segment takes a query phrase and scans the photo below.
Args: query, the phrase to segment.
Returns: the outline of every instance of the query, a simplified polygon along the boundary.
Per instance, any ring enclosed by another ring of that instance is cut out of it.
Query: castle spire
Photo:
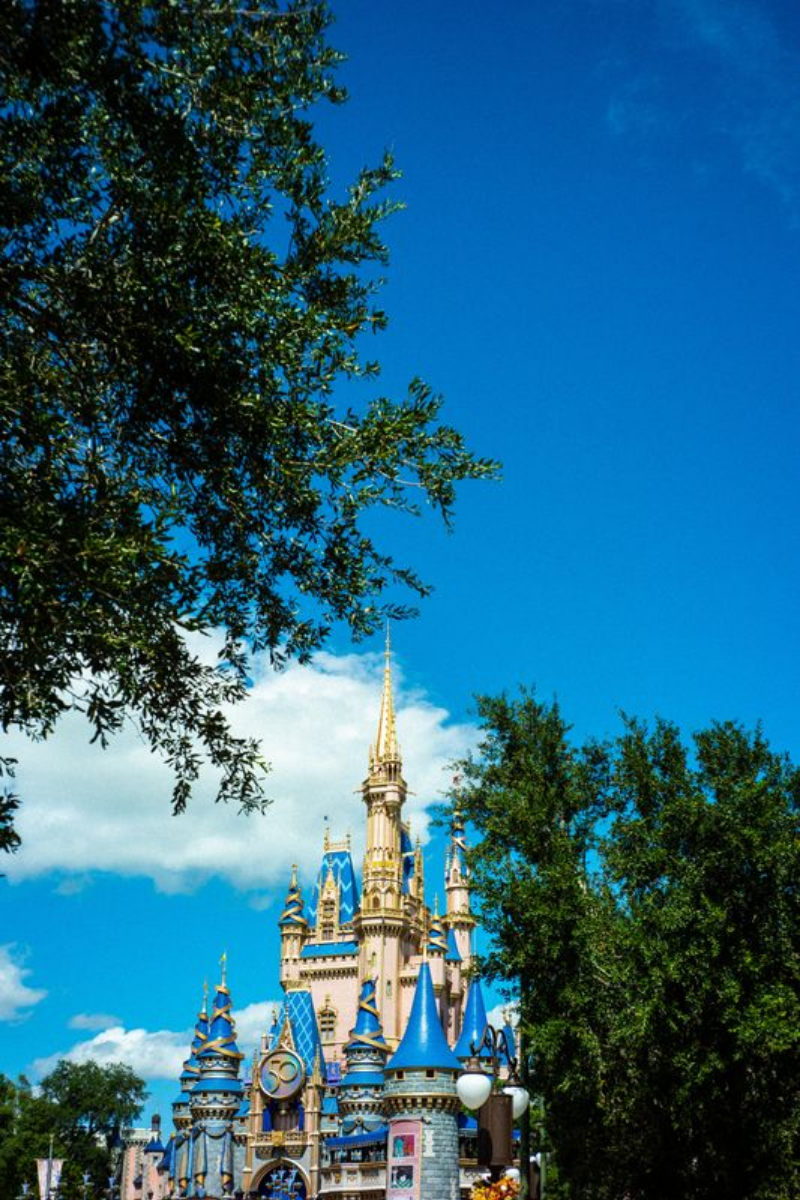
[[[383,688],[376,740],[371,750],[370,761],[370,769],[372,773],[379,767],[390,763],[399,765],[401,760],[400,752],[397,741],[391,667],[391,646],[390,629],[387,621]]]
[[[400,1034],[400,993],[401,949],[407,900],[411,895],[414,855],[413,846],[401,818],[407,792],[397,740],[393,691],[390,635],[387,627],[383,687],[376,740],[370,750],[368,775],[361,789],[367,812],[366,844],[362,877],[362,905],[354,924],[354,931],[360,943],[359,973],[362,980],[374,975],[385,1037],[390,1045],[396,1044]]]

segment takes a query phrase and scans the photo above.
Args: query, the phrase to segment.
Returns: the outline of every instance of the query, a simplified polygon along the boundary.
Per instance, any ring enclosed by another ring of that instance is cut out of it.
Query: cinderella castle
[[[326,831],[320,869],[307,901],[294,869],[280,918],[282,1007],[247,1069],[237,1045],[233,1005],[223,971],[210,1012],[204,1000],[173,1107],[174,1134],[163,1138],[157,1117],[151,1129],[131,1131],[121,1161],[120,1200],[169,1200],[180,1197],[336,1198],[347,1200],[461,1200],[480,1173],[475,1162],[475,1123],[461,1115],[455,1084],[473,1042],[481,1040],[487,1017],[478,979],[470,979],[472,917],[463,825],[453,823],[445,864],[445,912],[426,905],[423,855],[402,816],[407,793],[396,729],[388,638],[377,732],[361,790],[366,812],[366,848],[359,887],[348,840],[335,842]]]

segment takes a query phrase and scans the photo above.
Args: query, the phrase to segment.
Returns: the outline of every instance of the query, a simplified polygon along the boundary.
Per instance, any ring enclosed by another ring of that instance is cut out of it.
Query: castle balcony
[[[310,1142],[310,1136],[307,1132],[299,1130],[274,1130],[269,1132],[259,1132],[251,1136],[250,1140],[256,1157],[261,1160],[265,1160],[283,1156],[297,1160],[303,1155],[305,1149]]]
[[[385,1200],[387,1179],[386,1163],[352,1163],[342,1162],[323,1167],[321,1171],[319,1197],[336,1197],[341,1200]]]

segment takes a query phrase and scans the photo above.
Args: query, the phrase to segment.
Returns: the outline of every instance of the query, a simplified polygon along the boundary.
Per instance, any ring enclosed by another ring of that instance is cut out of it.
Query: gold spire
[[[376,739],[371,756],[371,766],[389,762],[399,762],[400,756],[397,740],[391,669],[391,647],[389,623],[387,621],[383,691]]]

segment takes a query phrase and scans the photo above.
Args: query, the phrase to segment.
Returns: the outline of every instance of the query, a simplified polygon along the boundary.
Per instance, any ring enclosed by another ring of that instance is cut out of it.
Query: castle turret
[[[292,866],[292,875],[283,910],[279,923],[281,941],[280,978],[281,984],[284,988],[299,984],[301,951],[308,935],[308,922],[305,915],[302,896],[297,877],[297,864]]]
[[[480,980],[476,977],[471,982],[467,999],[460,1036],[454,1048],[455,1056],[461,1060],[466,1060],[473,1055],[472,1045],[480,1046],[487,1026],[487,1015]],[[480,1058],[491,1058],[491,1052],[486,1048],[481,1048],[480,1053]]]
[[[462,1066],[448,1045],[440,1022],[429,965],[426,960],[421,966],[408,1023],[397,1051],[387,1065],[384,1107],[389,1119],[388,1184],[391,1189],[409,1187],[419,1196],[450,1198],[459,1194],[457,1113],[460,1107],[455,1083]]]
[[[436,897],[427,937],[426,951],[442,1024],[446,1031],[449,1006],[449,997],[447,988],[446,971],[447,936],[438,909],[438,897]]]
[[[243,1056],[237,1047],[230,994],[225,981],[225,958],[223,954],[222,978],[216,989],[207,1038],[197,1057],[200,1075],[191,1093],[190,1109],[192,1120],[192,1177],[196,1188],[204,1188],[204,1194],[211,1200],[232,1194],[234,1181],[234,1148],[232,1123],[241,1104],[243,1091],[239,1070]]]
[[[192,1091],[200,1076],[200,1069],[197,1059],[197,1055],[206,1043],[208,1036],[207,985],[204,985],[203,1004],[198,1016],[188,1058],[184,1062],[180,1079],[180,1093],[172,1104],[173,1118],[176,1134],[170,1162],[170,1175],[175,1181],[179,1194],[185,1194],[192,1177],[191,1152],[192,1147],[191,1130],[192,1119],[190,1108]]]
[[[375,981],[368,979],[362,985],[356,1022],[344,1050],[347,1067],[340,1086],[338,1101],[343,1133],[369,1131],[382,1125],[382,1097],[384,1082],[384,1070],[389,1050],[384,1037],[376,1001]]]
[[[466,853],[466,841],[463,820],[457,811],[452,824],[450,841],[445,864],[445,887],[447,899],[446,918],[447,928],[452,931],[456,949],[461,961],[462,969],[466,970],[471,960],[471,934],[475,921],[471,913],[469,872]]]
[[[383,690],[376,739],[370,751],[368,776],[361,788],[367,811],[366,849],[364,858],[361,909],[355,926],[361,940],[360,977],[375,979],[377,1002],[383,1017],[384,1033],[390,1045],[395,1045],[399,1036],[398,988],[401,962],[401,941],[404,930],[404,895],[408,890],[413,867],[413,848],[402,823],[402,810],[408,789],[402,775],[402,761],[396,733],[389,634],[387,630]],[[404,871],[406,852],[410,855],[409,867]]]

